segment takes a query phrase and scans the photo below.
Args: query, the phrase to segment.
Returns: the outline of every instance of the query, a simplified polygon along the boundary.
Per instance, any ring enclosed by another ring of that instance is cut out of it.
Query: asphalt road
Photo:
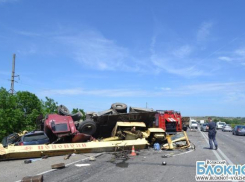
[[[224,160],[226,158],[221,154],[224,153],[227,158],[234,164],[245,164],[245,156],[244,158],[245,150],[245,136],[238,136],[232,135],[232,132],[224,132],[220,130],[218,130],[217,133],[217,140],[220,150],[217,151]],[[206,135],[207,137],[207,133],[203,133]]]
[[[188,182],[195,181],[196,165],[196,161],[203,161],[208,159],[213,160],[218,160],[223,159],[233,164],[245,164],[244,151],[245,153],[245,136],[233,136],[232,133],[226,132],[218,131],[217,136],[219,147],[218,151],[205,149],[209,147],[207,140],[207,133],[198,131],[188,131],[189,140],[195,145],[195,150],[154,151],[152,148],[139,151],[137,151],[138,156],[131,157],[127,160],[123,160],[122,158],[116,158],[113,153],[103,153],[98,156],[95,161],[90,161],[88,157],[99,155],[95,153],[91,154],[80,154],[72,156],[68,160],[64,160],[64,156],[52,157],[46,159],[38,160],[29,164],[24,164],[24,160],[20,160],[4,161],[0,162],[1,173],[0,174],[0,181],[8,182],[9,181],[20,181],[23,177],[32,175],[43,174],[44,180],[49,182],[56,181],[70,182],[79,181],[91,182],[100,181],[111,182],[109,181],[118,182],[131,181],[135,182],[146,181],[169,181],[167,182],[173,181]],[[55,170],[51,170],[51,164],[66,162],[66,168]],[[76,167],[76,164],[84,164],[89,166]],[[168,165],[161,165],[164,160]],[[166,155],[170,157],[162,158]]]

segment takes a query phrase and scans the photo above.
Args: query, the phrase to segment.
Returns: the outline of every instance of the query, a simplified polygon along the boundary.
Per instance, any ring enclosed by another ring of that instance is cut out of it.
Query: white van
[[[197,129],[198,127],[197,121],[193,119],[190,119],[189,124],[189,128],[193,129]]]
[[[222,129],[225,124],[226,126],[226,123],[224,122],[218,122],[217,121],[216,126],[217,131],[218,129]]]

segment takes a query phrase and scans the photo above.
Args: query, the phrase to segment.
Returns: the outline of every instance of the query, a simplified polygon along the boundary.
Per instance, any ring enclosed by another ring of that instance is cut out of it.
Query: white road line
[[[170,156],[172,157],[181,155],[189,153],[194,151],[195,150],[192,150],[184,152],[178,154],[172,155]]]
[[[222,160],[222,159],[218,153],[216,152],[219,151],[220,153],[227,162],[231,165],[233,165],[233,164],[229,158],[220,150],[220,149],[219,147],[217,151],[215,150],[213,150],[214,153],[218,160]],[[208,137],[208,136],[203,133],[204,132],[199,131],[203,136],[207,143],[209,144]],[[234,182],[238,182],[236,181],[231,181]]]
[[[65,165],[66,167],[79,162],[89,159],[89,157],[79,160],[73,162]],[[35,175],[41,175],[54,171],[58,169],[50,169],[52,170],[48,170],[41,173]],[[98,153],[100,154],[97,154],[91,157],[97,157],[101,155],[102,155],[102,153]],[[19,181],[15,181],[17,182],[21,182],[23,180],[17,180]]]
[[[233,165],[233,163],[224,153],[219,147],[217,151],[223,156],[223,158],[231,165]],[[207,138],[209,137],[204,134],[206,137]]]
[[[218,160],[222,160],[222,159],[218,153],[216,152],[218,151],[212,150]],[[202,131],[201,133],[208,144],[209,144],[209,142],[207,136],[205,136],[205,135]]]

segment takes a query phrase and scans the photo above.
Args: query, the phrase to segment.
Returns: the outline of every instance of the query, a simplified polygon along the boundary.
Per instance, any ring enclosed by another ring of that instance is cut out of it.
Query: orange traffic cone
[[[134,146],[132,146],[132,151],[130,155],[132,156],[136,156],[136,154]]]

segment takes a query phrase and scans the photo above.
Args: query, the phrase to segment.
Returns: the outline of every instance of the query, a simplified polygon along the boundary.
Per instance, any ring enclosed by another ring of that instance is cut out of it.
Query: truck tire
[[[78,121],[82,118],[83,114],[81,112],[77,112],[77,113],[70,115],[72,117],[73,121]]]
[[[111,105],[111,109],[113,109],[117,111],[119,113],[127,113],[127,105],[123,103],[114,103]]]
[[[66,106],[62,105],[58,106],[58,113],[61,115],[70,115],[70,112]]]
[[[96,123],[92,120],[86,120],[84,121],[82,121],[79,125],[78,130],[81,134],[82,133],[90,135],[93,135],[96,131]]]
[[[183,126],[183,131],[187,131],[188,127],[187,126]]]

